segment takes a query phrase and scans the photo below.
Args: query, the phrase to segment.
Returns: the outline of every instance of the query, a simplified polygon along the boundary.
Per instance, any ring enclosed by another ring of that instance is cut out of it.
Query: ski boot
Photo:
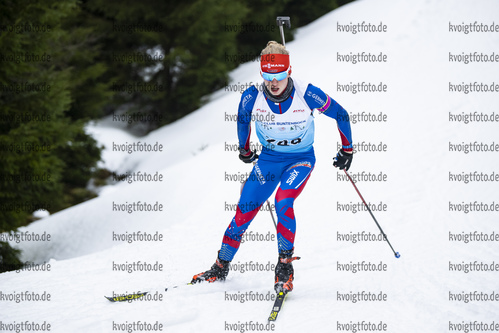
[[[293,290],[294,270],[292,265],[292,261],[300,259],[300,257],[292,257],[294,248],[290,250],[279,253],[279,257],[278,262],[275,269],[275,281],[274,288],[277,294],[282,292],[286,293]]]
[[[217,281],[224,281],[229,271],[229,267],[230,261],[226,261],[221,259],[217,256],[216,262],[212,265],[211,269],[193,276],[192,281],[189,283],[193,284],[205,281],[207,281],[211,283]]]

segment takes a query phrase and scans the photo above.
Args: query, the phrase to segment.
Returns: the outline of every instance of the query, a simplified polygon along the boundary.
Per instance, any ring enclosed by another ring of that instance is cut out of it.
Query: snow
[[[339,139],[334,120],[316,115],[316,168],[295,206],[298,222],[294,253],[303,258],[295,263],[295,287],[273,328],[277,332],[313,332],[354,331],[353,323],[366,322],[386,324],[386,332],[444,332],[452,325],[472,322],[497,323],[498,304],[494,301],[450,301],[450,293],[497,293],[497,271],[479,272],[450,271],[449,265],[473,262],[495,263],[499,250],[497,242],[449,242],[449,233],[497,232],[496,212],[474,212],[450,211],[449,204],[476,202],[493,203],[497,186],[496,182],[449,182],[449,173],[496,172],[497,152],[449,152],[450,143],[497,143],[496,122],[450,122],[449,114],[498,112],[499,92],[449,92],[449,84],[498,82],[497,63],[450,63],[449,54],[498,52],[499,32],[449,32],[449,24],[477,23],[499,24],[499,3],[492,1],[469,2],[369,0],[353,2],[326,15],[298,31],[295,41],[287,43],[295,77],[321,87],[352,114],[366,112],[387,115],[387,122],[352,122],[354,143],[387,144],[387,152],[358,152],[349,173],[367,172],[387,174],[387,182],[357,182],[360,192],[369,203],[387,205],[387,210],[373,213],[401,258],[396,260],[386,242],[351,242],[338,240],[338,234],[379,233],[369,213],[339,211],[338,206],[361,201],[350,183],[337,180],[342,173],[331,167]],[[240,174],[251,170],[237,159],[237,153],[225,151],[226,144],[237,143],[236,124],[225,120],[225,114],[236,114],[240,93],[221,90],[212,95],[209,103],[180,120],[139,138],[129,134],[108,119],[88,126],[88,130],[105,148],[103,166],[118,173],[137,172],[163,175],[160,182],[121,182],[105,187],[95,199],[45,217],[20,230],[23,234],[50,234],[50,241],[11,241],[12,245],[22,250],[22,260],[32,262],[29,270],[0,274],[0,330],[25,321],[51,324],[51,332],[99,332],[124,331],[121,325],[139,322],[160,325],[164,332],[194,332],[251,331],[267,323],[271,301],[241,301],[241,295],[273,293],[273,271],[231,271],[225,284],[183,286],[193,275],[209,268],[215,259],[224,231],[235,212],[223,209],[238,202],[240,183],[224,181],[225,173]],[[245,241],[233,261],[237,268],[274,265],[277,260],[277,245],[274,241]],[[163,300],[111,304],[102,296],[146,290]],[[237,67],[231,74],[232,84],[260,81],[257,61]],[[338,92],[338,84],[382,82],[388,86],[386,93]],[[387,55],[387,63],[364,63],[338,62],[336,55],[363,52]],[[111,152],[112,144],[139,142],[164,145],[161,152]],[[386,24],[386,33],[339,33],[336,24]],[[251,235],[272,235],[274,227],[267,210],[259,213],[248,230]],[[138,202],[164,205],[160,212],[113,212],[113,204]],[[112,268],[137,261],[163,266],[161,271],[126,273]],[[337,266],[361,262],[386,265],[387,272],[340,271]],[[386,294],[387,301],[340,301],[341,294],[360,293]],[[113,241],[113,235],[127,235],[139,232],[162,236],[162,241]],[[50,301],[14,301],[4,297],[18,297],[25,292],[50,295]],[[164,293],[164,287],[181,286]]]
[[[33,213],[33,216],[38,219],[44,218],[50,215],[50,214],[47,210],[43,209],[39,209]]]

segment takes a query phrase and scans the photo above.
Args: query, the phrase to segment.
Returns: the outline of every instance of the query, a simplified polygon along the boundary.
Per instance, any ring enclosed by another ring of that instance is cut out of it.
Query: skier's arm
[[[348,113],[344,108],[328,95],[318,88],[309,83],[304,97],[310,109],[316,109],[321,113],[336,120],[341,139],[343,150],[348,153],[353,153],[351,128]]]
[[[251,122],[252,111],[256,98],[258,94],[258,90],[253,86],[244,91],[241,97],[238,109],[237,128],[239,144],[240,157],[244,162],[244,157],[251,157],[252,153],[250,150]]]

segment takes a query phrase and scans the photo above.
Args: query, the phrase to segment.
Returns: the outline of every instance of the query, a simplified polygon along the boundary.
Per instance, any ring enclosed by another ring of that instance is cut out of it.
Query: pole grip
[[[283,46],[285,46],[285,40],[283,27],[285,24],[288,28],[289,29],[291,28],[290,17],[288,16],[278,16],[276,19],[277,24],[279,27]]]

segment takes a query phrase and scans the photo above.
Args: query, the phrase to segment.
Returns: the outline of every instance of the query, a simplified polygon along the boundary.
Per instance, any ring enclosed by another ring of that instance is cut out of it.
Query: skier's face
[[[288,75],[284,80],[278,81],[275,78],[271,81],[264,80],[264,82],[267,88],[274,96],[278,96],[282,94],[286,87],[288,83]]]

